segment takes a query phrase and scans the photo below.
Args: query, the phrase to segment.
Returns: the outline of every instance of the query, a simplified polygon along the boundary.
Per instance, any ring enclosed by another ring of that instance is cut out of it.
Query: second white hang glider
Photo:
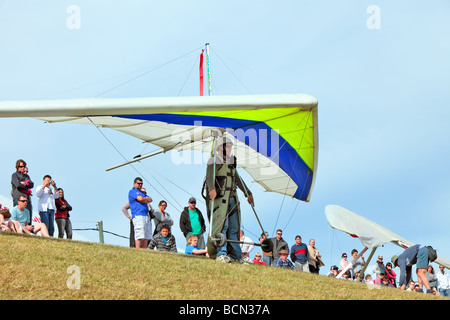
[[[390,242],[404,249],[416,245],[409,241],[387,229],[366,218],[359,215],[349,210],[337,205],[327,205],[325,209],[325,213],[329,224],[333,228],[347,233],[353,237],[358,237],[365,247],[372,250],[372,253],[368,261],[365,262],[367,266],[376,248]],[[450,269],[450,261],[447,259],[438,255],[437,259],[434,262],[447,268]],[[438,252],[440,251],[435,248]]]

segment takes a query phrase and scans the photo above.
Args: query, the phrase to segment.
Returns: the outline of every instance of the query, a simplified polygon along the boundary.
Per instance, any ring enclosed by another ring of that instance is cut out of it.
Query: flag
[[[202,49],[202,53],[200,55],[199,75],[200,77],[200,96],[203,96],[203,64],[203,55],[204,49]]]
[[[33,217],[32,221],[36,223],[41,223],[41,219],[38,217]]]

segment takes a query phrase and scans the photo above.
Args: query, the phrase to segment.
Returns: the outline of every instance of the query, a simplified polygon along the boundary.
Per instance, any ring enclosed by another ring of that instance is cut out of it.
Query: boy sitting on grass
[[[207,249],[202,249],[197,246],[198,238],[196,235],[192,235],[188,237],[187,241],[187,245],[185,250],[185,254],[206,255],[204,256],[209,257],[208,252],[207,254]]]

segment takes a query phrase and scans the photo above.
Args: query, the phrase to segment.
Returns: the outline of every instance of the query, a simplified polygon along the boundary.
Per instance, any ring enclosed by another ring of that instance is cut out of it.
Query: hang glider
[[[379,247],[390,242],[404,249],[405,249],[416,244],[409,241],[387,229],[377,224],[372,221],[338,205],[326,205],[325,212],[329,225],[333,228],[347,233],[353,237],[358,237],[366,248],[372,249],[371,257],[374,251]],[[450,261],[442,257],[439,256],[434,262],[450,269]],[[367,262],[366,260],[366,265],[369,263],[371,256]]]
[[[95,125],[119,131],[162,148],[150,155],[173,150],[200,150],[210,153],[213,140],[211,132],[215,130],[235,140],[234,153],[237,157],[238,165],[247,171],[255,181],[264,187],[267,191],[280,193],[305,201],[310,200],[316,174],[318,150],[317,99],[307,94],[282,94],[274,95],[222,96],[139,98],[102,98],[29,101],[0,101],[0,117],[33,117],[50,123],[59,122]],[[134,161],[145,158],[141,157]]]

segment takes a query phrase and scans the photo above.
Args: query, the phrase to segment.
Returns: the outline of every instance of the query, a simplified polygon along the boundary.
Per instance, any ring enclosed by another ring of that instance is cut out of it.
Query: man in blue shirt
[[[143,181],[140,177],[136,177],[134,181],[134,187],[129,191],[128,198],[132,215],[133,225],[134,225],[135,237],[136,248],[147,248],[148,242],[152,238],[151,221],[149,215],[149,203],[152,202],[152,198],[142,191]]]
[[[27,208],[28,198],[24,195],[19,195],[17,205],[10,210],[11,215],[10,220],[13,221],[16,227],[19,231],[19,233],[25,233],[31,235],[36,234],[41,231],[41,235],[45,237],[49,237],[49,232],[44,223],[38,223],[34,226],[29,223],[31,215]]]

